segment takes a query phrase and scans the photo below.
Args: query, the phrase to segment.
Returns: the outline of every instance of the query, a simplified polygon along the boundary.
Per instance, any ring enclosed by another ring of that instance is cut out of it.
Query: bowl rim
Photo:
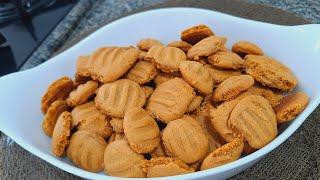
[[[210,175],[222,173],[227,171],[244,165],[248,163],[261,158],[277,147],[291,136],[300,126],[319,104],[320,102],[320,96],[317,96],[311,100],[306,108],[286,129],[267,145],[251,154],[250,154],[230,163],[218,167],[192,173],[180,175],[155,178],[147,178],[150,179],[187,179],[202,178],[210,176]],[[63,53],[76,48],[78,44],[85,43],[87,39],[91,38],[93,34],[97,33],[110,26],[117,26],[118,22],[128,21],[133,18],[153,13],[164,13],[167,11],[202,11],[208,13],[212,13],[219,16],[223,16],[227,18],[231,18],[246,22],[247,23],[253,23],[257,26],[273,26],[279,28],[315,28],[319,29],[320,25],[315,25],[311,24],[307,25],[301,25],[291,26],[277,25],[269,23],[246,19],[215,11],[206,9],[185,7],[171,7],[169,8],[164,8],[149,10],[124,17],[111,22],[100,28],[76,44],[60,54],[49,59],[56,59]],[[22,138],[17,136],[14,132],[4,129],[4,125],[0,125],[0,130],[5,134],[11,138],[24,149],[37,156],[60,169],[81,177],[91,179],[102,179],[115,178],[106,174],[93,173],[88,171],[83,170],[77,167],[58,160],[58,158],[41,151],[33,145],[25,142]],[[40,65],[30,69],[6,75],[0,78],[0,80],[10,80],[28,74],[35,73],[39,70],[45,68],[55,61],[49,60]]]

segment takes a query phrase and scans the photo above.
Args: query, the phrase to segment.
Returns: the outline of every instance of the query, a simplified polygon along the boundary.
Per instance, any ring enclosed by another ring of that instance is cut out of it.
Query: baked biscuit
[[[195,96],[192,100],[190,104],[189,104],[187,109],[186,112],[187,113],[191,112],[197,109],[200,105],[203,99],[203,97],[201,96]]]
[[[255,44],[251,42],[247,41],[238,41],[240,42],[236,42],[232,47],[232,51],[242,56],[244,56],[248,54],[259,55],[263,55],[263,52],[261,48],[260,48]]]
[[[203,94],[210,94],[213,90],[213,81],[211,75],[207,69],[201,63],[193,61],[183,61],[185,62],[181,62],[179,68],[183,78],[193,87]]]
[[[285,66],[276,60],[266,56],[250,55],[245,56],[245,61],[246,73],[250,75],[257,81],[263,84],[263,85],[279,89],[280,90],[286,91],[290,91],[295,88],[298,83],[297,79],[293,74],[290,69]]]
[[[123,126],[125,135],[128,140],[130,146],[135,152],[140,153],[148,153],[153,151],[159,144],[160,139],[159,136],[159,128],[157,124],[153,118],[143,109],[139,107],[135,108],[133,108],[129,110],[125,113],[125,116],[123,122]]]
[[[170,80],[157,86],[150,98],[148,103],[146,109],[151,115],[151,116],[160,120],[165,123],[167,123],[171,121],[182,117],[184,113],[185,113],[195,94],[191,86],[184,81],[183,79],[179,78],[174,79]]]
[[[170,156],[178,158],[187,163],[193,163],[201,159],[205,156],[208,151],[209,146],[207,137],[205,135],[201,127],[197,121],[189,116],[184,116],[183,118],[179,119],[169,122],[166,128],[164,129],[162,138],[167,154]]]
[[[244,67],[244,61],[241,57],[236,54],[232,52],[228,52],[218,51],[218,52],[208,57],[208,62],[212,64],[212,66],[217,68],[224,69],[240,69]]]
[[[169,46],[178,48],[182,50],[186,53],[188,52],[188,51],[192,46],[192,45],[184,41],[174,41],[168,44],[168,46]]]
[[[283,97],[281,94],[273,91],[267,87],[262,86],[257,84],[256,84],[248,89],[246,90],[249,92],[253,95],[258,95],[262,96],[268,100],[273,108],[278,105]]]
[[[67,97],[67,102],[70,107],[73,107],[83,103],[87,102],[89,98],[93,96],[98,88],[99,85],[98,82],[92,81],[88,81],[84,84],[81,84],[74,90],[70,93],[68,99]]]
[[[50,138],[52,135],[52,133],[58,118],[62,112],[67,111],[68,109],[68,107],[66,101],[62,100],[57,100],[53,102],[49,107],[46,114],[45,115],[42,124],[42,128],[46,135],[48,135]]]
[[[137,44],[137,46],[140,50],[147,51],[153,46],[156,45],[164,45],[161,42],[155,39],[149,38],[144,39],[140,40]]]
[[[65,149],[68,146],[69,142],[69,138],[71,134],[71,129],[72,117],[70,113],[66,111],[62,113],[61,113],[54,128],[52,135],[52,150],[53,154],[57,156],[61,156],[64,155]]]
[[[226,70],[218,69],[214,68],[210,65],[206,64],[208,65],[205,65],[205,66],[208,70],[211,75],[211,76],[213,79],[214,84],[219,84],[228,78],[233,76],[237,76],[241,75],[241,72],[240,71]]]
[[[226,164],[236,160],[240,157],[244,146],[243,140],[238,138],[235,138],[230,142],[224,145],[210,153],[204,160],[202,163],[201,168],[201,170],[204,170],[212,168]]]
[[[76,75],[77,79],[85,77],[89,77],[91,76],[90,69],[92,67],[93,63],[93,59],[88,56],[79,56],[77,60],[76,69]],[[99,50],[101,50],[100,48]]]
[[[95,99],[95,103],[98,109],[104,113],[113,117],[123,118],[126,111],[134,107],[143,107],[145,103],[146,99],[145,94],[139,85],[135,82],[131,80],[126,79],[122,79],[111,83],[107,83],[103,85],[98,89],[96,98]]]
[[[139,61],[130,69],[126,77],[129,79],[134,81],[138,83],[139,84],[144,84],[154,79],[157,74],[157,71],[155,67],[152,63],[144,61]]]
[[[304,110],[307,105],[309,101],[309,98],[307,94],[303,92],[298,92],[286,96],[282,99],[279,105],[274,108],[276,114],[277,120],[278,123],[282,123],[287,122],[292,120],[299,114]]]
[[[112,133],[112,128],[108,118],[107,120],[105,116],[98,116],[93,114],[93,115],[88,118],[81,120],[77,128],[80,131],[87,131],[98,134],[99,135],[104,138],[108,138]]]
[[[155,77],[154,82],[156,85],[157,86],[158,86],[163,83],[170,80],[175,78],[177,77],[181,77],[181,74],[179,73],[167,73],[159,72],[161,73],[157,73],[159,74]]]
[[[216,102],[233,99],[234,98],[239,95],[239,94],[254,85],[254,80],[251,76],[247,75],[240,75],[238,76],[234,76],[230,77],[221,83],[215,90],[212,97],[215,102]]]
[[[144,92],[147,99],[151,96],[154,90],[154,88],[149,86],[143,86],[141,87]]]
[[[67,149],[67,155],[70,160],[77,166],[88,171],[93,172],[99,172],[103,170],[104,164],[103,159],[104,155],[104,151],[107,145],[106,141],[100,136],[94,133],[86,131],[77,131],[71,136],[70,143]]]
[[[56,80],[52,83],[49,86],[46,92],[42,98],[41,103],[41,109],[44,114],[45,112],[46,114],[47,110],[51,104],[52,103],[57,100],[64,100],[68,97],[70,92],[73,90],[74,86],[73,80],[67,77],[63,77],[61,78]]]
[[[133,48],[115,47],[108,47],[104,48],[101,48],[104,50],[98,50],[90,57],[95,59],[93,59],[93,65],[91,71],[90,70],[92,79],[105,83],[111,82],[116,80],[122,76],[134,65],[137,60],[139,55],[139,51],[138,50]]]
[[[112,118],[110,121],[110,123],[112,127],[114,132],[119,133],[124,133],[123,124],[123,119],[121,118]]]
[[[186,60],[186,55],[181,49],[174,47],[156,46],[152,46],[154,47],[151,47],[146,56],[145,59],[146,60],[153,63],[157,68],[164,72],[169,73],[178,72],[179,70],[179,63]]]
[[[202,57],[206,57],[211,55],[215,53],[221,49],[224,45],[226,42],[226,38],[222,37],[212,36],[206,37],[208,38],[203,39],[196,44],[190,48],[187,54],[187,58],[191,60],[199,60],[201,56]]]
[[[143,155],[134,152],[130,147],[127,141],[125,140],[117,140],[109,144],[105,150],[104,157],[104,167],[106,174],[113,176],[121,177],[142,178],[146,176],[145,172],[142,170],[142,166],[141,166],[144,161],[145,160]]]
[[[114,133],[116,132],[112,133],[110,137],[108,139],[107,143],[109,144],[117,140],[126,140],[127,142],[127,139],[124,134],[125,133]]]
[[[191,44],[195,44],[201,40],[207,37],[211,36],[215,35],[214,34],[210,28],[205,25],[198,25],[187,29],[181,32],[181,40],[185,41]]]
[[[267,100],[261,96],[254,95],[250,95],[240,100],[238,104],[234,107],[230,115],[228,122],[228,126],[236,129],[241,132],[247,141],[250,146],[255,149],[260,149],[274,139],[277,135],[277,127],[276,116],[268,100]]]
[[[182,161],[178,159],[174,159],[170,157],[156,157],[158,158],[153,158],[150,160],[146,161],[142,164],[143,170],[147,175],[147,177],[157,177],[172,176],[176,175],[189,173],[194,172],[194,169],[189,167],[189,166]]]

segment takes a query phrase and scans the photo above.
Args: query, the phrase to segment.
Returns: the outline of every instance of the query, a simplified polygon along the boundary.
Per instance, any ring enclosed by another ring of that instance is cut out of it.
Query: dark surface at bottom
[[[320,116],[320,112],[318,107],[307,119],[294,135],[280,146],[251,168],[230,179],[320,179],[320,171],[319,167],[320,161]],[[28,152],[24,150],[16,144],[11,142],[7,142],[7,138],[0,137],[0,147],[4,147],[0,152],[0,173],[3,173],[0,179],[80,179],[77,177],[69,174],[59,169],[32,155]],[[304,24],[309,22],[286,12],[267,6],[262,5],[245,3],[237,0],[233,0],[189,1],[191,0],[184,1],[180,0],[178,1],[171,1],[162,5],[139,10],[140,11],[153,8],[164,7],[186,6],[191,7],[197,7],[214,10],[247,18],[278,24],[291,25]],[[92,30],[79,36],[64,46],[61,50],[66,49],[76,42],[87,36]]]

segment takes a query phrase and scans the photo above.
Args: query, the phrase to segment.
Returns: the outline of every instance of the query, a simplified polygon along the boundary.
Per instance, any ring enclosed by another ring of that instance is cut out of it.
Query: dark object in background
[[[72,8],[76,4],[77,0],[0,0],[0,31],[6,42],[5,47],[1,44],[0,57],[0,76],[13,72],[18,70],[32,53],[41,43],[53,29]]]

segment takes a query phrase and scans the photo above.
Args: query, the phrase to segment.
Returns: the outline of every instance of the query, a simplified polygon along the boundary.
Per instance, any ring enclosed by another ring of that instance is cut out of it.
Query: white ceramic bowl
[[[43,116],[40,110],[40,101],[49,84],[54,80],[62,76],[74,77],[76,60],[78,56],[88,54],[100,46],[115,45],[123,46],[136,44],[141,38],[152,37],[160,40],[164,43],[179,39],[181,31],[188,27],[199,24],[205,24],[211,27],[216,34],[228,37],[228,48],[237,40],[248,40],[258,44],[264,51],[268,55],[276,58],[291,68],[299,80],[299,89],[307,93],[310,97],[310,102],[307,108],[275,139],[263,148],[234,162],[213,169],[177,176],[168,177],[164,179],[223,179],[234,175],[250,167],[283,142],[296,130],[317,106],[320,100],[320,25],[284,26],[270,24],[248,20],[208,10],[189,8],[170,8],[166,9],[154,10],[129,16],[108,24],[63,53],[32,69],[25,71],[11,74],[0,78],[0,130],[11,138],[22,147],[51,164],[73,174],[90,179],[105,179],[112,178],[102,173],[92,173],[76,167],[66,158],[57,158],[50,151],[51,140],[42,132],[41,125]]]

